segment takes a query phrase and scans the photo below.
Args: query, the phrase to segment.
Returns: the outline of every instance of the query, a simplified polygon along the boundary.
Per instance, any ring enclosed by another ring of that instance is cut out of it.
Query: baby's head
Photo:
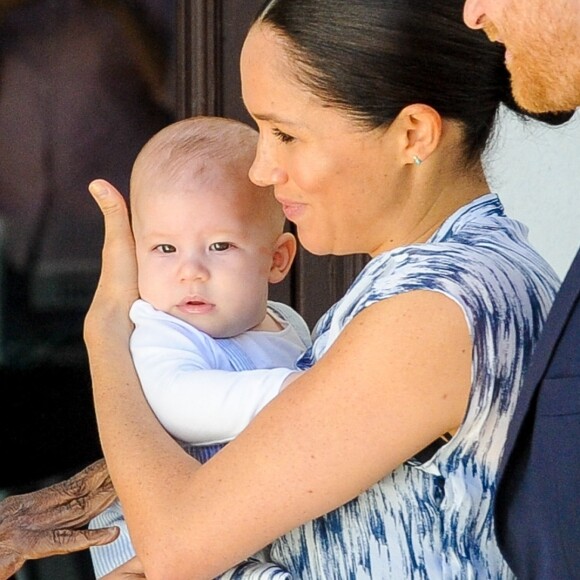
[[[170,125],[151,138],[138,155],[131,174],[130,195],[133,230],[136,242],[140,296],[158,309],[178,317],[214,337],[230,337],[261,325],[265,318],[269,283],[277,283],[284,279],[295,255],[296,243],[294,236],[284,230],[284,215],[270,188],[258,187],[249,180],[248,173],[254,158],[258,136],[256,131],[241,122],[217,117],[193,117]]]

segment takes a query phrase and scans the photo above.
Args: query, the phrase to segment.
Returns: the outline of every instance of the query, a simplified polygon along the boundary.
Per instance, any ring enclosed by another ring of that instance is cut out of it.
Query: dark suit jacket
[[[532,358],[509,430],[506,446],[500,467],[498,487],[495,508],[496,530],[500,547],[510,566],[520,579],[562,580],[580,577],[580,303],[580,255],[579,251],[560,289]]]

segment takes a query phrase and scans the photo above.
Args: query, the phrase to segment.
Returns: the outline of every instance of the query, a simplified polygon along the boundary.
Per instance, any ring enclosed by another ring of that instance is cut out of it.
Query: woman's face
[[[376,254],[387,249],[399,213],[402,195],[396,195],[398,187],[394,159],[396,150],[393,132],[388,129],[365,130],[334,108],[327,106],[296,81],[282,44],[267,26],[256,25],[252,28],[243,47],[241,59],[242,93],[246,107],[258,125],[260,135],[256,158],[250,172],[250,178],[258,185],[274,185],[276,198],[282,204],[287,218],[296,224],[299,238],[304,247],[312,253],[342,255],[356,253]]]

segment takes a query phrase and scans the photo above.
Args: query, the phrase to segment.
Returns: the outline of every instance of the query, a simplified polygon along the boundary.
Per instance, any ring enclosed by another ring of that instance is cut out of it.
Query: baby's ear
[[[293,262],[297,249],[297,242],[295,236],[289,232],[283,232],[278,238],[275,243],[272,258],[272,263],[268,281],[273,284],[281,282],[287,275]]]

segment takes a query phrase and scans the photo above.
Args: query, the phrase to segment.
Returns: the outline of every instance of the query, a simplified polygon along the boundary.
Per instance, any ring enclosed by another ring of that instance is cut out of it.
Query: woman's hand
[[[103,459],[94,463],[67,480],[28,494],[9,496],[0,503],[0,580],[8,578],[21,568],[27,560],[74,552],[113,541],[118,535],[118,528],[106,528],[93,530],[78,529],[112,503],[115,498],[115,493]]]
[[[128,334],[132,328],[128,316],[130,306],[138,296],[137,281],[137,268],[134,242],[125,201],[122,195],[110,184],[104,180],[95,180],[89,184],[89,190],[104,215],[105,225],[105,237],[102,255],[102,269],[97,289],[85,320],[85,338],[87,342],[103,340],[113,328],[119,328],[119,321],[127,321],[121,328]]]

